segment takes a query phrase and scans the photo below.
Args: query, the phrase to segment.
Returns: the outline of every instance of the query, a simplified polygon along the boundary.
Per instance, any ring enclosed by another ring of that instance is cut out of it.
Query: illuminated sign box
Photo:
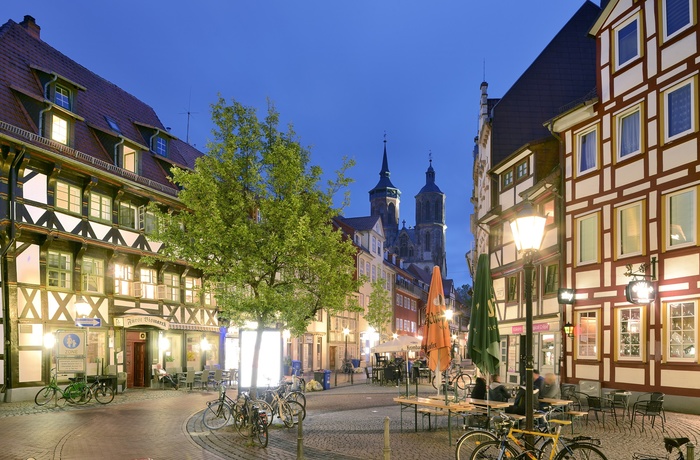
[[[276,386],[279,382],[282,376],[281,367],[281,343],[282,338],[281,331],[277,330],[267,330],[263,332],[259,353],[257,380],[257,387],[263,387],[267,385]],[[252,375],[253,363],[253,357],[257,331],[253,330],[240,330],[240,363],[239,372],[240,386],[243,388],[250,388]]]
[[[629,282],[625,289],[625,295],[628,302],[636,304],[646,304],[655,300],[655,289],[653,284],[646,280],[637,280]]]

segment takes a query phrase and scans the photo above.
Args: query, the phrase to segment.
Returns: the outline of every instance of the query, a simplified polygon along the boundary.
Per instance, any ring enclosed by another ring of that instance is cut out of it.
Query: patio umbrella
[[[383,353],[397,352],[420,351],[422,343],[420,339],[414,336],[402,335],[396,338],[378,345],[372,348],[372,352]],[[408,396],[408,386],[409,372],[408,359],[405,360],[406,366],[406,378],[404,379],[406,383],[406,393]]]
[[[483,374],[490,375],[497,373],[500,360],[500,338],[496,314],[495,297],[490,270],[489,257],[485,254],[481,254],[478,259],[474,289],[472,299],[472,305],[467,348],[470,356],[475,365],[480,369]]]
[[[445,317],[445,303],[444,292],[440,270],[438,266],[434,266],[427,300],[426,311],[425,326],[422,347],[428,358],[428,367],[435,372],[438,380],[438,394],[441,383],[441,372],[447,369],[451,360],[450,352],[451,340],[449,325]]]

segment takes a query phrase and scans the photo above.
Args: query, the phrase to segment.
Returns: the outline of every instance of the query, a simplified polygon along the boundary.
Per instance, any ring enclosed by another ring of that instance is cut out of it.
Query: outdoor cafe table
[[[401,432],[403,428],[403,410],[412,407],[414,408],[414,428],[417,433],[418,406],[434,409],[438,409],[447,410],[448,420],[448,442],[451,447],[451,424],[452,412],[463,412],[473,409],[472,405],[462,401],[458,402],[447,402],[430,398],[418,397],[399,397],[392,399],[396,402],[400,404],[401,410]]]

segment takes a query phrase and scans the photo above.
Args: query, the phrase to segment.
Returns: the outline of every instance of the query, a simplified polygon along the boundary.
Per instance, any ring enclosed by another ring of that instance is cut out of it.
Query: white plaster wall
[[[639,63],[629,68],[626,68],[622,71],[615,74],[614,79],[615,91],[614,98],[627,92],[631,89],[643,83],[644,79],[643,68],[643,61],[640,61]]]
[[[495,295],[497,301],[505,301],[505,278],[498,278],[493,280],[493,284]]]
[[[600,287],[600,274],[598,269],[583,272],[585,271],[580,271],[575,273],[576,281],[576,287],[582,289],[595,288]]]
[[[628,184],[634,182],[641,180],[645,178],[645,167],[644,158],[640,155],[637,160],[633,162],[617,168],[615,170],[615,183],[617,187],[623,187]]]
[[[621,367],[617,366],[615,372],[615,383],[634,384],[639,385],[643,384],[646,372],[644,368],[631,368]]]
[[[47,190],[47,176],[44,174],[37,174],[37,175],[26,181],[23,186],[23,198],[31,200],[41,203],[46,204],[48,195]],[[25,178],[30,174],[36,172],[26,168],[24,176]]]
[[[20,383],[27,382],[35,382],[42,381],[42,377],[41,373],[42,367],[42,350],[22,350],[18,352],[19,358],[19,377],[18,379]]]
[[[600,178],[598,174],[591,175],[593,176],[580,180],[574,184],[575,190],[575,197],[578,199],[598,194],[600,187]]]
[[[112,227],[107,225],[90,221],[90,225],[92,229],[95,234],[96,239],[100,240],[104,240],[105,237]]]
[[[37,245],[31,245],[16,257],[17,271],[17,281],[21,283],[40,285],[40,247]]]
[[[71,215],[59,212],[55,212],[56,217],[63,227],[65,231],[70,232],[78,226],[82,219],[73,215]]]
[[[583,379],[588,379],[598,381],[600,377],[599,378],[599,373],[598,366],[577,364],[575,367],[575,374],[576,378]]]
[[[127,246],[131,247],[139,236],[139,233],[133,231],[129,231],[122,229],[121,228],[120,233],[125,242]]]
[[[664,279],[666,280],[692,276],[697,276],[700,272],[700,254],[695,254],[678,257],[667,257],[663,259],[664,269]]]
[[[697,138],[694,137],[687,142],[664,150],[663,155],[663,166],[664,172],[682,165],[693,163],[698,161],[697,148]]]
[[[660,384],[663,386],[674,387],[686,389],[700,389],[700,379],[697,371],[666,370],[661,370]]]
[[[559,306],[558,301],[556,297],[550,298],[542,300],[542,313],[546,315],[547,314],[554,314],[559,313]],[[554,324],[552,326],[553,330],[557,330],[558,326]]]
[[[41,319],[40,316],[42,311],[41,306],[41,296],[38,289],[27,289],[27,295],[32,299],[31,302],[34,310],[28,308],[26,315],[22,319]],[[24,294],[23,290],[18,289],[17,294],[17,304],[14,308],[18,309],[16,313],[19,318],[22,312],[22,311],[29,300]],[[39,316],[33,315],[35,310]]]
[[[672,44],[663,48],[661,52],[661,66],[662,70],[668,69],[668,68],[689,57],[698,53],[697,48],[697,38],[696,33],[693,33]]]

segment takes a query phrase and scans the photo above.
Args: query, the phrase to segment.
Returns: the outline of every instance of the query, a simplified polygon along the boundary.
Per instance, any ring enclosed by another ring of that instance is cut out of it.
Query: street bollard
[[[303,439],[302,420],[300,416],[298,419],[297,442],[297,460],[303,460]]]
[[[352,385],[354,385],[354,371],[350,373],[351,386]]]
[[[334,386],[337,387],[337,380],[338,374],[337,369],[334,373]]]
[[[384,437],[383,460],[390,460],[390,451],[391,453],[390,444],[390,433],[389,429],[390,419],[387,415],[384,420]]]
[[[686,459],[690,460],[694,460],[695,459],[694,448],[694,444],[690,443],[688,443],[687,446],[687,452]]]

